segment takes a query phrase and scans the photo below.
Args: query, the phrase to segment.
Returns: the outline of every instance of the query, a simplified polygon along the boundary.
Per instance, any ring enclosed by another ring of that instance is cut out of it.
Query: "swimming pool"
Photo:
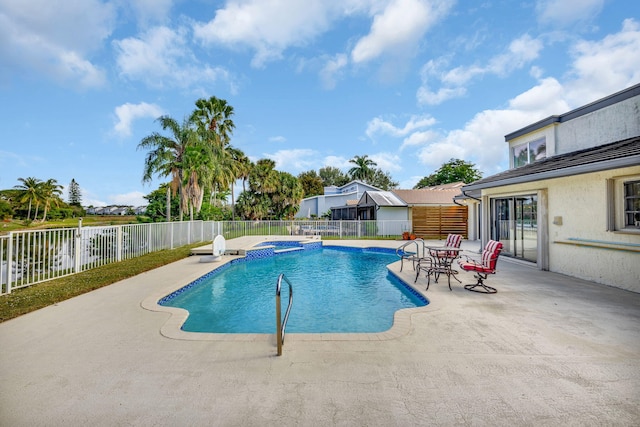
[[[394,314],[398,309],[419,307],[427,304],[427,300],[388,271],[386,266],[398,260],[394,250],[373,248],[365,249],[332,246],[293,252],[287,252],[249,261],[238,259],[217,269],[204,277],[162,299],[159,305],[183,308],[190,313],[181,330],[191,332],[236,333],[275,333],[275,287],[278,275],[283,272],[293,285],[293,304],[287,327],[289,333],[305,333],[382,332],[392,327]],[[283,305],[288,299],[288,288],[283,290]]]

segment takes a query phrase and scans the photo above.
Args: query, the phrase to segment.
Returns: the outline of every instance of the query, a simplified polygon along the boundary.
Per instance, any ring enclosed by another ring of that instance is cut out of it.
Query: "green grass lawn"
[[[14,290],[9,294],[0,297],[0,322],[2,322],[96,289],[179,260],[188,257],[192,248],[206,245],[207,241],[194,244],[171,250],[163,250],[131,259],[95,268],[88,271],[65,277],[56,279],[19,289]]]
[[[42,224],[40,221],[32,222],[28,225],[22,220],[8,220],[1,222],[0,230],[0,234],[5,234],[11,231],[26,230],[32,230],[58,228],[73,228],[78,227],[79,218],[68,218],[57,220],[48,220]],[[129,224],[138,222],[136,216],[127,216],[113,215],[107,216],[93,215],[83,217],[83,226],[96,226]]]

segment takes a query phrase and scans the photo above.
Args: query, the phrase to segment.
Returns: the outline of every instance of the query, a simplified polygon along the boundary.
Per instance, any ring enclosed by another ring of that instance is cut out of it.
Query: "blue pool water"
[[[297,251],[249,261],[238,260],[192,285],[185,292],[177,292],[161,300],[161,305],[184,308],[190,313],[183,326],[182,330],[195,332],[234,333],[275,333],[275,291],[278,275],[283,272],[293,285],[293,303],[286,332],[310,333],[381,332],[392,327],[394,314],[398,309],[425,306],[428,302],[387,271],[387,265],[398,260],[394,252],[385,250],[367,250],[338,247]],[[288,286],[283,282],[282,297],[282,310],[284,314],[288,300]]]

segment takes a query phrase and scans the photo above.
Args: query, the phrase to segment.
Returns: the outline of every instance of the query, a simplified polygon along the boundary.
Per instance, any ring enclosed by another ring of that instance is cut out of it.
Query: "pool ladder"
[[[283,273],[278,276],[276,291],[276,319],[277,351],[278,356],[282,356],[282,347],[284,343],[286,325],[288,320],[292,304],[292,284]],[[289,300],[284,319],[282,321],[281,310],[281,286],[283,280],[289,285]]]

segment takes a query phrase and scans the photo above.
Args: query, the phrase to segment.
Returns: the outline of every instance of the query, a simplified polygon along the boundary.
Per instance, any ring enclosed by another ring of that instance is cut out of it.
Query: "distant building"
[[[365,191],[381,191],[381,189],[362,182],[357,180],[354,180],[340,187],[334,186],[325,187],[323,195],[314,196],[303,199],[300,205],[300,209],[294,218],[306,218],[319,217],[330,211],[332,207],[344,206],[360,199]]]

